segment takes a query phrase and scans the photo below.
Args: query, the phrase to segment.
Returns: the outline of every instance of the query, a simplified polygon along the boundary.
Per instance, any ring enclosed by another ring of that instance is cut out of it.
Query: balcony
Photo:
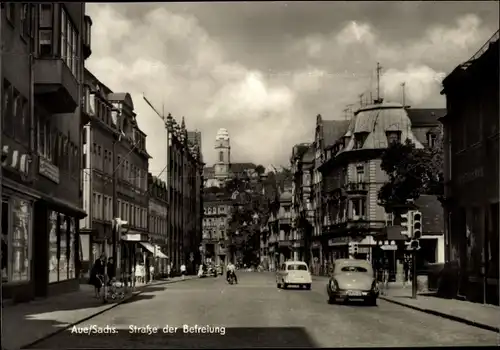
[[[86,59],[92,54],[91,45],[91,33],[92,21],[90,17],[86,15],[84,18],[84,32],[83,49],[83,53],[84,59]]]
[[[56,58],[44,59],[35,59],[34,70],[34,89],[35,97],[44,107],[47,111],[54,114],[67,113],[73,113],[77,107],[78,101],[78,83],[70,69],[61,59]]]
[[[364,194],[368,192],[368,184],[364,182],[349,182],[346,186],[346,192],[350,193],[351,194]]]

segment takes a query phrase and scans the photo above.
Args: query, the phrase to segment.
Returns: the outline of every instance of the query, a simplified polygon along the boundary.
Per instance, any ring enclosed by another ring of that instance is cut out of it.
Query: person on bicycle
[[[238,280],[235,272],[236,268],[234,264],[231,262],[228,263],[226,270],[226,277],[228,281],[231,276],[231,273],[234,278],[235,283],[238,283]]]

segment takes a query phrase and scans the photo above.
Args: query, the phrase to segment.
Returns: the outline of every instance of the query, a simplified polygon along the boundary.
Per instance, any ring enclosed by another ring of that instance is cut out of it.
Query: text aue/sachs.
[[[107,325],[105,327],[101,327],[96,325],[92,325],[83,327],[79,327],[75,325],[71,329],[71,333],[74,334],[84,334],[88,335],[99,334],[114,334],[118,333],[118,331],[116,327]]]

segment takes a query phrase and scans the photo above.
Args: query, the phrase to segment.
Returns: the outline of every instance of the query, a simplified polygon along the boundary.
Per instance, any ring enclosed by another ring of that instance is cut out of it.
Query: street
[[[324,282],[315,281],[311,291],[301,290],[277,290],[273,273],[239,272],[240,284],[228,285],[222,277],[199,279],[168,285],[150,287],[147,291],[136,298],[74,327],[72,334],[70,329],[36,344],[33,348],[238,348],[265,347],[332,347],[443,346],[498,345],[498,334],[434,316],[379,300],[377,308],[353,304],[339,305],[327,305]],[[197,328],[209,326],[214,334],[184,334],[184,325],[189,326],[192,333]],[[80,334],[89,330],[84,327],[110,330],[114,327],[119,332],[115,334]],[[130,334],[130,326],[135,327],[136,332],[148,332],[153,334]],[[162,330],[167,324],[170,334],[164,334]],[[154,327],[159,327],[155,335]]]

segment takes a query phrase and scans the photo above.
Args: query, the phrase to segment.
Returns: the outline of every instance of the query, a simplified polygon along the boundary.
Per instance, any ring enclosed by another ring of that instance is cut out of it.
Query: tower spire
[[[406,108],[405,99],[405,87],[406,83],[404,82],[401,83],[402,91],[402,102],[403,108]]]

